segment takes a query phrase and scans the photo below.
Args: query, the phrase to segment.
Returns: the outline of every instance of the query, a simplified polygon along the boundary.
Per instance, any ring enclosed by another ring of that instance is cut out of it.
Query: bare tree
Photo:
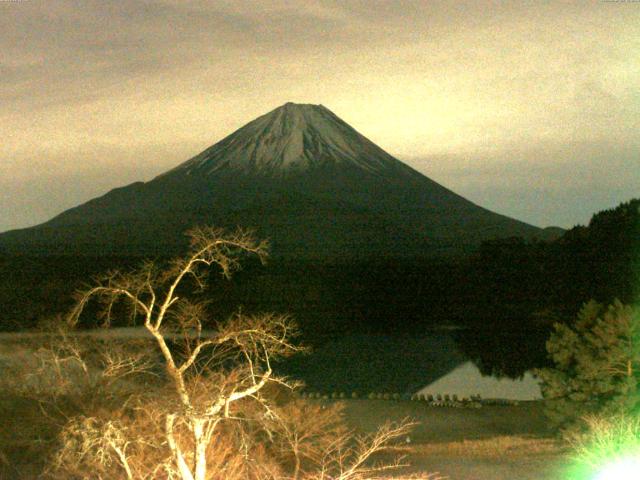
[[[342,403],[327,404],[304,401],[288,402],[279,412],[273,424],[279,453],[293,458],[290,480],[368,480],[385,477],[389,480],[400,477],[389,476],[395,470],[408,466],[404,456],[396,456],[391,462],[375,461],[375,457],[388,450],[397,448],[396,442],[405,438],[415,424],[406,419],[396,424],[387,422],[379,430],[369,435],[358,435],[344,426]],[[436,480],[444,480],[439,475],[403,476],[403,478],[416,478]]]
[[[168,479],[191,480],[237,479],[354,480],[377,477],[400,462],[373,464],[372,458],[408,431],[409,422],[386,426],[370,437],[355,437],[342,426],[339,409],[311,402],[281,398],[297,385],[274,374],[272,361],[303,350],[292,342],[298,332],[290,317],[270,314],[249,316],[238,313],[225,321],[212,323],[208,303],[187,294],[205,287],[210,268],[217,267],[226,278],[239,268],[241,255],[249,254],[265,260],[267,245],[242,230],[228,236],[224,231],[206,227],[190,231],[191,247],[187,255],[162,266],[149,262],[128,273],[110,272],[97,279],[95,284],[78,293],[76,305],[65,324],[72,330],[56,328],[33,354],[27,354],[22,375],[12,386],[39,398],[47,415],[53,412],[61,424],[57,450],[51,457],[44,477],[69,479],[90,477],[98,479]],[[91,301],[99,304],[100,317],[107,328],[126,306],[131,320],[143,328],[126,331],[124,337],[112,337],[75,330]]]
[[[127,274],[112,272],[100,279],[98,284],[79,294],[77,304],[70,317],[70,323],[75,324],[89,301],[94,297],[101,302],[104,323],[109,325],[117,302],[122,300],[130,306],[132,318],[141,317],[144,328],[151,334],[161,354],[165,370],[170,379],[175,403],[164,415],[164,436],[171,455],[171,464],[166,466],[169,473],[183,480],[205,480],[207,476],[207,449],[220,422],[234,417],[233,405],[243,399],[250,398],[262,404],[265,410],[269,411],[269,403],[260,393],[267,384],[273,382],[289,386],[284,380],[274,376],[271,364],[273,359],[301,350],[289,341],[295,333],[295,326],[288,317],[273,315],[251,316],[236,315],[210,332],[204,328],[207,317],[207,305],[203,302],[192,302],[178,293],[186,281],[193,281],[200,289],[205,286],[208,267],[218,266],[224,276],[229,277],[239,266],[238,256],[243,253],[254,254],[264,261],[267,246],[265,242],[258,242],[248,233],[241,230],[230,236],[220,230],[204,227],[190,231],[191,247],[188,256],[173,261],[168,269],[160,270],[152,263],[146,263],[140,270]],[[123,454],[112,446],[125,471],[130,471]]]
[[[335,448],[337,439],[347,439],[349,433],[344,424],[343,417],[343,409],[341,404],[328,405],[302,400],[295,400],[278,407],[275,414],[265,426],[273,433],[273,441],[277,455],[281,458],[284,463],[291,465],[291,479],[296,480],[316,471],[322,464],[327,452]]]

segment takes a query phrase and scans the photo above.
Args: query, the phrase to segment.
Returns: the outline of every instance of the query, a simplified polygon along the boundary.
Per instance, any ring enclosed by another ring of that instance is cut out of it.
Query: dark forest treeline
[[[575,226],[553,242],[526,242],[519,238],[502,239],[483,243],[477,254],[469,260],[468,271],[475,277],[471,283],[474,297],[469,304],[476,312],[462,320],[467,325],[472,324],[476,326],[473,334],[461,334],[458,340],[461,347],[469,357],[473,358],[484,372],[517,376],[526,368],[544,366],[547,361],[545,343],[554,322],[573,322],[581,306],[591,298],[608,305],[616,298],[627,304],[638,303],[640,290],[640,199],[635,199],[615,207],[595,214],[587,226]]]
[[[485,242],[474,255],[464,258],[374,258],[368,261],[335,262],[273,258],[266,267],[257,263],[247,263],[232,281],[212,277],[208,291],[201,293],[211,300],[221,319],[240,306],[247,312],[270,311],[291,313],[302,326],[304,341],[313,345],[349,333],[379,333],[403,335],[422,332],[431,327],[446,324],[469,327],[473,334],[459,333],[459,342],[462,349],[488,371],[517,375],[524,366],[540,366],[545,360],[544,341],[553,322],[572,320],[582,303],[592,298],[604,303],[616,298],[630,304],[637,299],[640,269],[640,200],[634,200],[594,215],[588,226],[576,226],[554,242],[528,241],[512,238]],[[2,304],[0,329],[15,330],[35,327],[41,318],[66,311],[72,303],[71,293],[94,276],[109,269],[134,267],[142,258],[96,257],[6,257],[0,257],[0,296]]]
[[[485,293],[495,290],[504,303],[527,307],[527,302],[534,302],[531,312],[540,316],[552,310],[560,321],[567,316],[573,317],[581,305],[590,299],[609,304],[615,297],[628,304],[637,300],[640,275],[640,200],[636,199],[622,204],[615,208],[597,213],[592,218],[588,226],[575,226],[554,242],[525,242],[520,239],[508,239],[485,242],[474,259],[473,271],[484,271]]]

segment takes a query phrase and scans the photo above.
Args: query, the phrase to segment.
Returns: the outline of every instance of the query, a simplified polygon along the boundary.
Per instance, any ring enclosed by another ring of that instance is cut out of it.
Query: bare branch
[[[239,312],[210,330],[209,303],[189,300],[189,287],[204,288],[211,267],[217,267],[225,278],[240,268],[241,255],[255,255],[264,263],[268,243],[255,240],[251,232],[239,230],[230,235],[209,226],[190,230],[191,246],[187,256],[174,260],[164,269],[149,261],[129,273],[110,272],[97,279],[96,284],[78,293],[76,306],[69,315],[68,326],[75,327],[90,301],[96,301],[101,308],[104,326],[110,326],[113,317],[122,313],[122,306],[128,307],[133,320],[143,317],[143,327],[152,337],[140,342],[79,341],[78,336],[62,333],[34,358],[39,362],[40,383],[47,373],[58,390],[58,398],[76,395],[82,400],[95,399],[99,408],[87,415],[87,405],[71,416],[61,435],[60,448],[51,466],[65,478],[83,477],[90,470],[92,478],[207,480],[214,468],[216,478],[272,478],[358,480],[401,465],[399,461],[382,465],[371,464],[371,457],[409,429],[409,422],[385,427],[375,436],[353,440],[333,408],[325,410],[302,403],[288,402],[283,407],[272,392],[289,392],[296,384],[275,374],[271,362],[305,350],[292,341],[299,334],[295,323],[286,315],[244,315]],[[159,361],[165,374],[153,370]]]

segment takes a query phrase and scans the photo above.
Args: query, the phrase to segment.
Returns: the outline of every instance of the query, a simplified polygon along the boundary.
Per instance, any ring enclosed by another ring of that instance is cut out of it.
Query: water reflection
[[[422,335],[352,334],[330,340],[319,346],[309,355],[296,357],[280,366],[282,372],[303,379],[310,390],[321,391],[413,393],[434,382],[469,361],[473,362],[484,375],[518,378],[531,368],[543,366],[546,358],[544,344],[549,332],[528,330],[492,331],[460,328],[450,326],[431,329]]]

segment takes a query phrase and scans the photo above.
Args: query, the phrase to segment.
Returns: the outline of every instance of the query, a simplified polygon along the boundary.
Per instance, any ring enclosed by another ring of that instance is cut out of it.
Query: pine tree
[[[592,300],[584,305],[574,325],[556,324],[546,346],[550,357],[555,364],[554,368],[540,369],[537,373],[542,382],[542,393],[546,400],[548,417],[559,427],[565,429],[577,426],[579,420],[588,414],[599,414],[608,415],[637,412],[640,408],[640,311],[615,299],[613,304],[606,307]]]

